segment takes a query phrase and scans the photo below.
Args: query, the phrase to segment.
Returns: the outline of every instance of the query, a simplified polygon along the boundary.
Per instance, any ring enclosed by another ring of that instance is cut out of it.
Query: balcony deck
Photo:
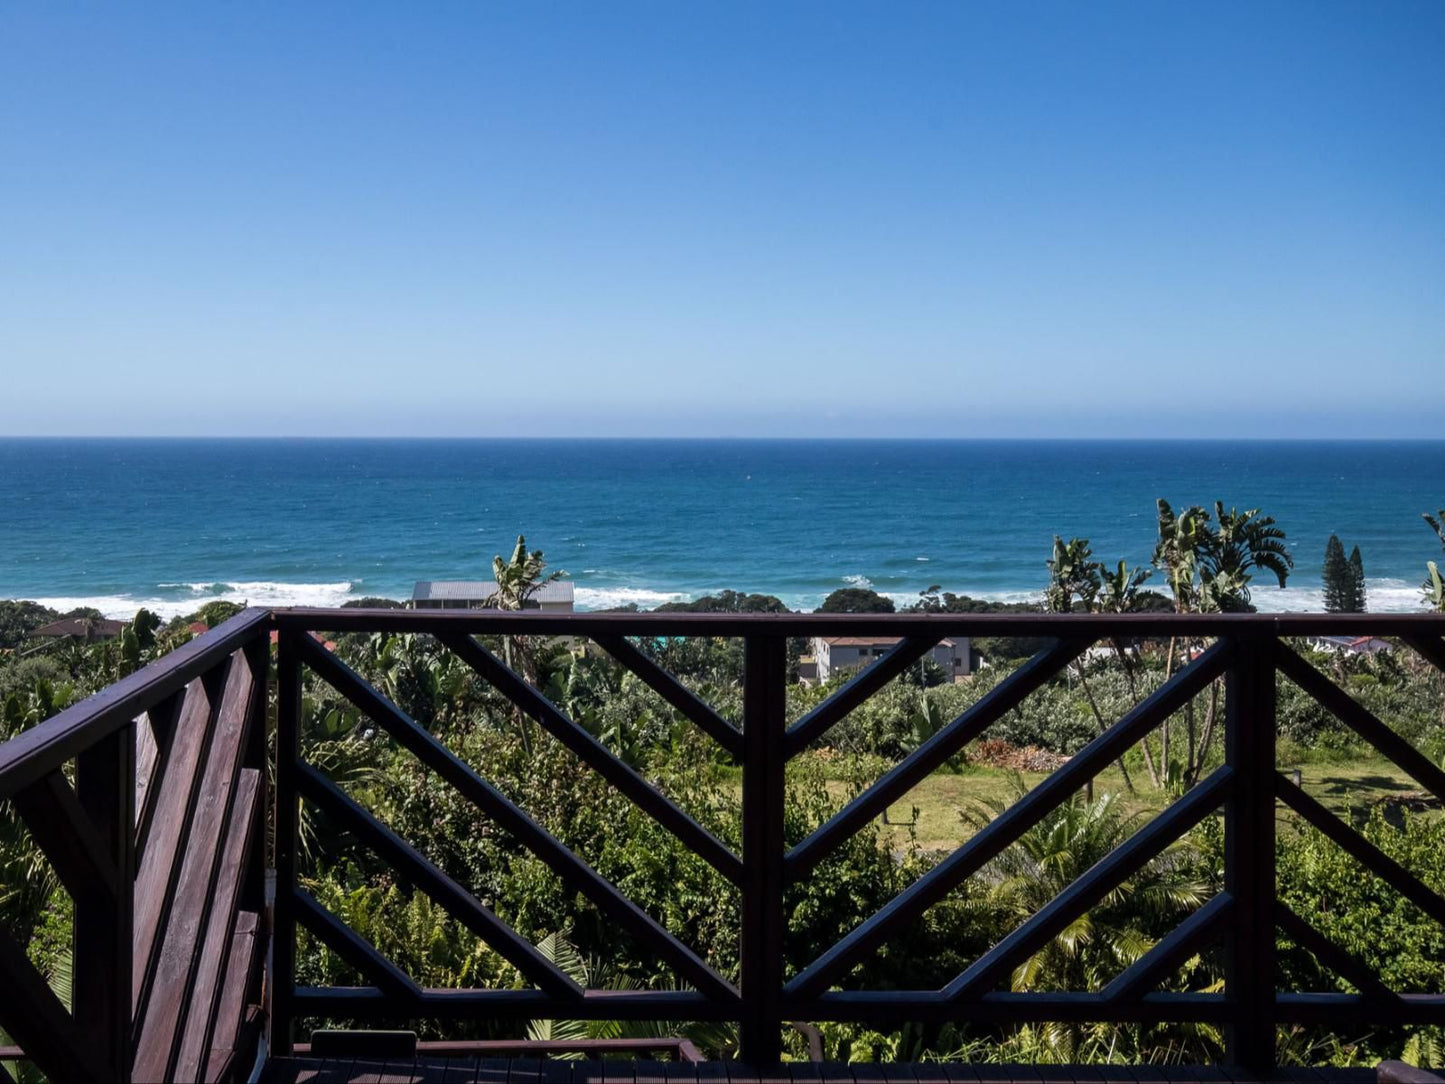
[[[393,1060],[284,1058],[271,1060],[261,1084],[1104,1084],[1111,1081],[1120,1084],[1278,1084],[1283,1081],[1298,1084],[1375,1084],[1380,1079],[1375,1069],[1325,1070],[1303,1067],[1278,1068],[1262,1076],[1219,1067],[1151,1066],[968,1065],[941,1063],[788,1063],[764,1071],[729,1062],[583,1061],[425,1057]]]
[[[1288,806],[1428,915],[1445,924],[1445,899],[1280,774],[1274,761],[1276,677],[1283,674],[1436,797],[1445,800],[1445,773],[1294,651],[1289,638],[1325,635],[1388,636],[1445,672],[1445,615],[1030,616],[912,615],[630,615],[253,609],[0,747],[0,800],[10,800],[75,903],[74,1006],[67,1010],[14,941],[0,931],[0,1024],[53,1081],[244,1080],[264,1049],[267,1080],[457,1079],[489,1084],[656,1084],[673,1080],[846,1084],[942,1081],[1376,1079],[1372,1070],[1274,1070],[1276,1027],[1294,1023],[1343,1028],[1445,1023],[1445,996],[1394,991],[1275,897],[1276,807]],[[714,968],[387,699],[313,634],[378,631],[427,633],[739,890],[742,909],[738,981]],[[1099,640],[1173,637],[1209,645],[1033,790],[806,966],[790,973],[783,958],[784,890]],[[687,990],[584,990],[442,870],[380,822],[302,755],[302,675],[309,672],[546,864],[562,881],[673,970]],[[1172,713],[1222,679],[1225,761],[940,990],[838,990],[840,981],[888,939],[974,874]],[[494,655],[478,637],[516,634],[589,638],[742,766],[741,854],[715,837]],[[947,636],[1042,636],[1049,645],[911,752],[806,839],[788,847],[782,822],[785,764]],[[1040,1021],[1192,1022],[1222,1028],[1227,1065],[1207,1068],[800,1064],[760,1071],[779,1062],[786,1021],[858,1021],[885,1028],[913,1021],[1005,1025]],[[299,1021],[330,1017],[382,1021],[597,1019],[734,1022],[746,1063],[454,1061],[429,1053],[399,1062],[309,1060],[294,1049]],[[310,802],[533,981],[524,989],[425,989],[311,897],[298,878],[298,797]],[[1100,991],[1020,993],[1007,990],[1008,974],[1195,823],[1222,811],[1226,843],[1223,889]],[[815,635],[894,636],[898,645],[797,721],[785,715],[786,638]],[[636,646],[633,637],[739,637],[743,642],[742,726],[723,718]],[[1277,991],[1273,977],[1276,935],[1281,931],[1358,991]],[[350,965],[369,984],[335,988],[297,985],[295,949],[301,927]],[[1160,983],[1211,939],[1222,946],[1223,992],[1161,992]],[[274,689],[276,747],[267,753],[267,701]]]

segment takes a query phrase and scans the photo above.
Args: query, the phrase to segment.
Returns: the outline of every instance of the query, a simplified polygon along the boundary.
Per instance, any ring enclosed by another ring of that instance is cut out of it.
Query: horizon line
[[[598,442],[665,442],[696,443],[719,441],[743,443],[789,442],[926,443],[1219,443],[1363,443],[1428,444],[1445,443],[1445,437],[1376,435],[1330,436],[1302,435],[1266,436],[1166,436],[1144,435],[1118,436],[1078,435],[1020,436],[791,435],[724,434],[700,435],[539,434],[535,435],[421,434],[279,434],[253,433],[137,434],[111,433],[99,434],[51,433],[43,434],[0,434],[0,441],[350,441],[439,443],[448,441],[503,442],[579,441]]]

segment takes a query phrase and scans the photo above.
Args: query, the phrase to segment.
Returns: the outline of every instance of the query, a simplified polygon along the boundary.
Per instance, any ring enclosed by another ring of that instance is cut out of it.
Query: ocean
[[[1256,580],[1255,602],[1261,610],[1318,610],[1321,557],[1331,532],[1363,552],[1371,610],[1419,610],[1426,561],[1441,554],[1420,513],[1445,506],[1445,442],[1178,442],[1134,441],[90,439],[0,439],[0,598],[29,598],[61,610],[85,604],[120,617],[144,606],[170,617],[216,597],[261,604],[335,605],[367,595],[407,598],[416,579],[486,579],[495,553],[509,554],[518,532],[575,582],[578,607],[649,606],[728,588],[774,594],[795,608],[812,608],[838,586],[870,586],[906,604],[931,584],[956,593],[1011,601],[1039,596],[1053,535],[1088,537],[1101,560],[1147,564],[1155,538],[1155,500],[1262,508],[1284,527],[1297,567],[1285,591]]]

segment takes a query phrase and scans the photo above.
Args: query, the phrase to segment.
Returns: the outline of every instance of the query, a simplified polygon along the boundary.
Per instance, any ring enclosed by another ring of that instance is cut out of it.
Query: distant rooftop
[[[837,636],[819,638],[831,646],[888,646],[900,642],[897,637],[838,636]],[[941,639],[940,644],[946,646],[955,646],[953,639]]]
[[[72,617],[61,619],[33,630],[30,635],[37,637],[52,637],[85,639],[89,640],[113,638],[120,635],[126,625],[122,621],[100,618]]]
[[[496,592],[497,588],[495,581],[416,581],[412,597],[412,602],[429,601],[481,602]],[[572,603],[574,599],[574,586],[571,581],[560,580],[542,585],[530,597],[535,603]]]

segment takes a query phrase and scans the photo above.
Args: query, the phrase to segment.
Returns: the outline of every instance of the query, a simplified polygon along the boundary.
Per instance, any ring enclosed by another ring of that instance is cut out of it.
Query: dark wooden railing
[[[248,610],[168,656],[0,746],[0,798],[10,801],[74,902],[73,1007],[68,1011],[12,938],[0,931],[0,1023],[53,1081],[196,1079],[223,1075],[234,1051],[245,1055],[247,1006],[259,1007],[266,792],[265,709],[269,662],[268,613]]]
[[[1394,991],[1277,898],[1274,867],[1277,804],[1285,804],[1426,913],[1445,924],[1445,899],[1278,772],[1275,757],[1276,676],[1282,673],[1442,801],[1445,773],[1294,651],[1288,638],[1338,634],[1390,636],[1445,671],[1445,619],[1437,615],[1284,616],[616,615],[295,609],[247,613],[102,694],[0,747],[0,797],[11,797],[77,902],[76,1012],[66,1016],[17,945],[0,941],[0,1022],[56,1080],[218,1077],[250,1005],[257,1005],[260,820],[264,770],[259,720],[268,630],[276,630],[275,890],[269,980],[269,1051],[290,1054],[297,1020],[631,1019],[736,1021],[746,1061],[776,1062],[785,1021],[867,1021],[883,1027],[913,1021],[1194,1021],[1223,1025],[1230,1063],[1261,1070],[1274,1060],[1276,1026],[1291,1023],[1360,1027],[1445,1023],[1445,996]],[[740,973],[735,984],[508,799],[480,765],[466,764],[353,670],[312,633],[399,632],[430,634],[563,745],[741,890]],[[1160,687],[969,840],[795,974],[784,966],[785,887],[806,877],[843,842],[1099,641],[1173,638],[1207,646]],[[324,681],[647,950],[670,965],[688,990],[585,990],[461,885],[302,758],[303,670]],[[1010,846],[1162,722],[1221,677],[1225,684],[1224,762],[940,990],[839,990],[853,968]],[[504,664],[476,637],[514,634],[590,638],[741,763],[743,845],[737,854]],[[791,848],[783,832],[786,763],[919,659],[942,637],[1047,637],[1051,644],[896,764],[850,804]],[[425,989],[309,895],[298,878],[298,796],[316,806],[501,955],[533,985],[527,989]],[[1022,993],[1005,990],[1010,972],[1201,820],[1224,814],[1224,888],[1099,992]],[[743,725],[733,726],[637,648],[631,637],[738,637],[744,641]],[[889,635],[898,645],[799,720],[789,722],[785,707],[787,638],[818,635]],[[1275,977],[1276,936],[1282,933],[1359,992],[1278,992]],[[298,987],[295,956],[298,926],[325,944],[371,984],[357,987]],[[1223,945],[1223,992],[1162,992],[1157,987],[1207,944]],[[78,761],[73,791],[61,769]]]

